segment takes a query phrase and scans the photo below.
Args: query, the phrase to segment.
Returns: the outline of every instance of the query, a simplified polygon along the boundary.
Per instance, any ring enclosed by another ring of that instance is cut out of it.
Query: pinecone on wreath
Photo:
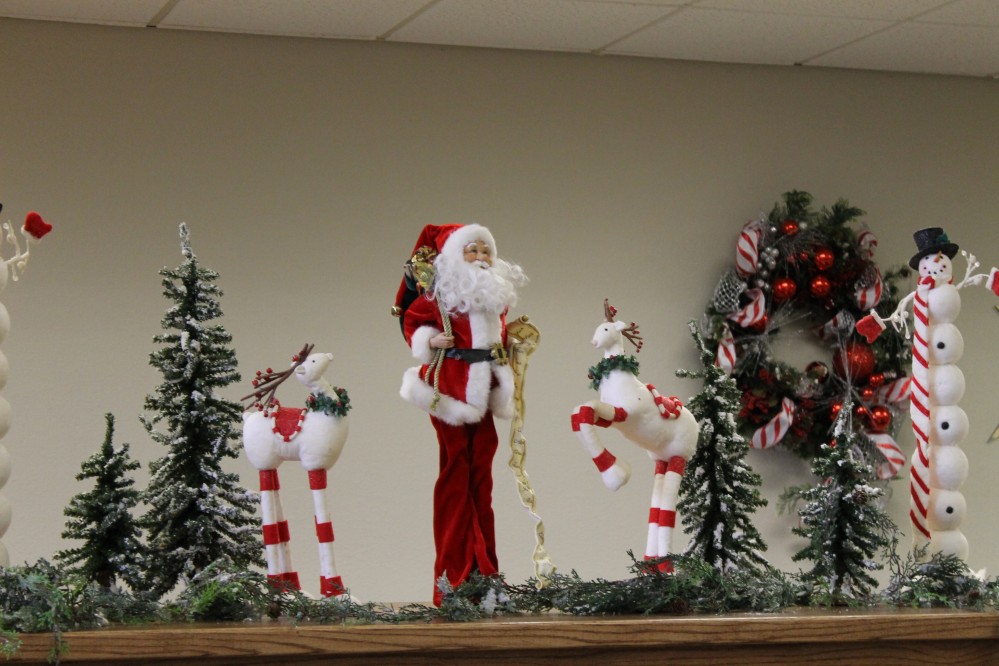
[[[735,271],[729,270],[722,277],[717,284],[712,301],[712,308],[719,313],[724,314],[735,312],[739,306],[739,297],[747,287],[745,283],[738,276]]]

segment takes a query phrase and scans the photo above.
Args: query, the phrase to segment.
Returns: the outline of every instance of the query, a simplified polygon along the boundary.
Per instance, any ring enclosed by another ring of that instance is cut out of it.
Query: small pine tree
[[[846,402],[834,424],[834,440],[832,444],[823,444],[813,463],[812,473],[822,481],[814,487],[803,491],[799,497],[807,503],[798,511],[802,525],[793,529],[793,533],[808,539],[808,544],[791,558],[795,561],[810,560],[813,564],[812,569],[802,574],[803,581],[811,587],[812,593],[834,604],[865,597],[878,584],[870,572],[879,570],[884,566],[873,560],[875,553],[889,549],[896,527],[876,500],[883,495],[883,490],[869,484],[875,475],[862,450],[862,436],[851,425],[851,404]]]
[[[679,377],[703,378],[704,388],[686,405],[700,424],[698,447],[688,463],[681,485],[678,507],[685,530],[691,537],[684,554],[699,557],[719,571],[755,569],[767,563],[761,554],[768,548],[751,520],[752,512],[768,503],[760,496],[761,477],[744,462],[750,446],[739,432],[735,416],[740,408],[740,392],[733,378],[716,365],[714,353],[708,349],[694,322],[689,325],[703,368],[700,372],[677,371]]]
[[[230,334],[220,325],[207,324],[223,315],[218,300],[222,293],[215,283],[218,273],[200,266],[191,247],[187,226],[182,224],[180,230],[183,264],[176,269],[162,269],[164,295],[175,303],[164,315],[161,326],[169,332],[155,336],[153,341],[164,346],[150,355],[150,363],[162,373],[164,380],[153,395],[146,396],[145,407],[155,415],[139,417],[152,439],[168,448],[168,454],[150,464],[151,480],[142,500],[151,507],[139,523],[146,531],[148,543],[146,568],[147,584],[154,594],[161,595],[173,589],[182,578],[190,579],[214,561],[225,557],[238,568],[263,563],[255,516],[256,495],[239,486],[238,475],[223,471],[222,460],[239,456],[233,444],[242,409],[239,404],[216,396],[216,391],[239,380]],[[165,431],[154,429],[162,421]]]
[[[134,588],[142,556],[141,533],[130,511],[138,504],[139,493],[128,474],[139,468],[140,464],[129,457],[127,443],[117,450],[113,445],[115,419],[109,412],[106,418],[106,433],[101,449],[83,461],[77,480],[94,479],[93,490],[75,495],[64,512],[68,519],[61,538],[83,540],[82,546],[58,552],[55,557],[71,571],[76,572],[108,589],[121,580]]]

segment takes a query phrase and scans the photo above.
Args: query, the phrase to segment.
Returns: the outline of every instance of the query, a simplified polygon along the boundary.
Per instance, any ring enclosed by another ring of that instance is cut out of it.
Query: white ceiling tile
[[[995,0],[960,0],[925,14],[917,20],[921,21],[947,23],[957,25],[974,25],[999,27],[999,3]]]
[[[0,0],[0,15],[13,18],[91,23],[125,26],[145,26],[158,12],[168,0],[90,0],[84,3],[77,0]]]
[[[663,5],[562,0],[441,0],[393,35],[392,40],[415,42],[503,48],[584,51],[594,50],[624,34],[634,31],[676,9],[672,6]]]
[[[700,8],[713,8],[745,11],[810,16],[888,20],[895,21],[906,19],[954,0],[702,0],[696,4]]]
[[[873,38],[855,43],[817,58],[808,64],[825,66],[978,76],[987,76],[999,73],[999,28],[993,28],[905,23],[877,35]]]
[[[667,19],[612,46],[607,52],[679,59],[745,63],[791,65],[840,45],[891,25],[884,21],[805,16],[793,17],[786,15],[689,8],[678,12]]]
[[[167,15],[159,26],[165,28],[215,30],[247,33],[373,39],[380,36],[428,4],[428,0],[291,0],[238,0],[181,0],[174,10]]]

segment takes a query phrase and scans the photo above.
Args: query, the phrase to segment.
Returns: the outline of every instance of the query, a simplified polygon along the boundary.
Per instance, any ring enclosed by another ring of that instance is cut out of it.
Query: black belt
[[[493,354],[493,350],[489,349],[450,348],[446,350],[446,356],[449,358],[462,360],[468,363],[473,363],[491,361],[495,360]]]

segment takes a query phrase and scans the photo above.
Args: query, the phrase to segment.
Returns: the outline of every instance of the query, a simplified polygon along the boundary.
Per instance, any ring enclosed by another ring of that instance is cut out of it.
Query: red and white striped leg
[[[326,597],[343,595],[345,591],[341,577],[337,574],[334,555],[334,532],[326,497],[327,479],[327,470],[322,469],[308,471],[309,482],[314,504],[316,530],[319,547],[320,569],[320,590],[322,595]]]
[[[663,481],[658,522],[658,550],[657,557],[666,557],[672,553],[672,538],[676,523],[676,508],[682,476],[685,470],[686,461],[682,457],[674,456],[667,463]],[[672,571],[672,567],[667,561],[661,569],[667,572]]]
[[[259,470],[261,506],[262,527],[268,578],[277,586],[301,589],[297,572],[293,570],[290,552],[290,534],[287,522],[284,518],[279,494],[280,486],[276,469]]]
[[[572,430],[575,432],[600,473],[605,486],[611,490],[617,490],[630,479],[630,466],[624,461],[620,461],[602,446],[596,431],[596,427],[608,427],[614,423],[626,420],[628,414],[624,409],[598,402],[592,402],[577,407],[571,417]]]
[[[667,461],[655,460],[655,473],[653,489],[650,505],[647,543],[645,551],[645,559],[649,560],[658,557],[659,533],[659,521],[660,507],[662,500],[663,483],[667,468]]]

